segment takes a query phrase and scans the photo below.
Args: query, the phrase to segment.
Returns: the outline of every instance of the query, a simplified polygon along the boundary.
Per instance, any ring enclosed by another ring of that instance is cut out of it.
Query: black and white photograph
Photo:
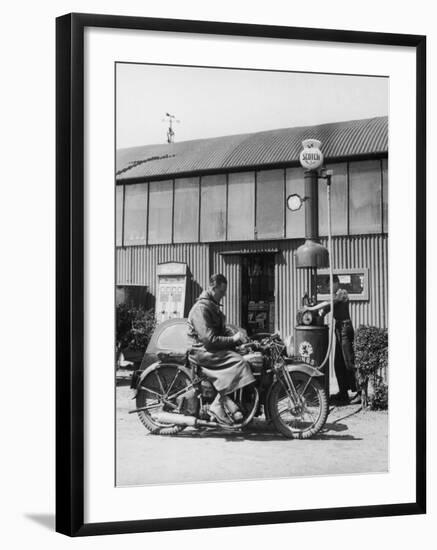
[[[118,487],[385,473],[390,472],[389,423],[389,233],[389,78],[378,75],[317,73],[119,62],[115,63],[115,198],[114,379],[116,408],[115,437],[115,482]]]
[[[437,476],[426,475],[437,458],[437,432],[431,425],[437,415],[432,340],[436,325],[437,295],[431,289],[437,274],[435,247],[437,188],[432,182],[437,126],[430,123],[437,93],[437,28],[426,0],[402,5],[392,0],[352,4],[346,0],[298,2],[168,0],[164,2],[76,0],[39,3],[6,3],[3,11],[2,162],[3,381],[2,466],[2,547],[10,550],[30,548],[111,550],[126,546],[177,550],[294,547],[408,550],[435,537]]]

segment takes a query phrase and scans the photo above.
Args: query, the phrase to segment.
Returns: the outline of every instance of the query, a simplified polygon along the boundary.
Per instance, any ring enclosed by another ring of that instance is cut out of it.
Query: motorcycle
[[[264,414],[266,421],[272,424],[277,431],[288,439],[307,439],[318,433],[324,426],[328,413],[328,397],[320,379],[324,375],[315,367],[303,362],[300,357],[287,357],[285,344],[277,334],[261,336],[240,346],[237,350],[249,364],[255,377],[255,383],[238,390],[230,396],[243,414],[243,419],[237,423],[230,418],[223,422],[209,414],[209,408],[217,394],[213,385],[202,372],[202,367],[195,362],[189,351],[184,355],[159,353],[157,362],[145,369],[139,377],[136,386],[136,408],[129,413],[137,413],[141,422],[148,431],[157,435],[175,435],[188,427],[199,430],[211,428],[229,431],[240,431],[247,427],[254,418]]]

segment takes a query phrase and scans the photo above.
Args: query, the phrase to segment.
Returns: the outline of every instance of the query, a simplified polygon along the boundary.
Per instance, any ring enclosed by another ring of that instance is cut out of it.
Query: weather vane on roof
[[[174,115],[172,115],[167,112],[165,115],[166,118],[161,120],[164,122],[168,122],[169,125],[167,131],[167,142],[170,143],[174,143],[174,139],[175,135],[173,128],[173,123],[178,123],[181,121],[176,119]]]

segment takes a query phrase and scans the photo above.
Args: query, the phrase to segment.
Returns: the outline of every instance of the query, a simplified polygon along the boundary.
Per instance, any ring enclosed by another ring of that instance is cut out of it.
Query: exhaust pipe
[[[197,423],[197,419],[193,416],[187,416],[179,414],[166,412],[160,412],[152,415],[157,422],[167,424],[172,424],[195,427]]]
[[[255,389],[256,392],[254,405],[250,413],[242,423],[234,425],[230,425],[198,419],[193,416],[186,416],[181,414],[166,412],[158,412],[153,415],[153,419],[158,422],[165,424],[172,424],[195,427],[198,426],[219,427],[231,430],[239,430],[250,422],[253,418],[258,407],[259,399],[259,395],[258,390]]]

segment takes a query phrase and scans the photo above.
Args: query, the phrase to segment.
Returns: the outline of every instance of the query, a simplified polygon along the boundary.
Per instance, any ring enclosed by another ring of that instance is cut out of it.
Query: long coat
[[[353,344],[354,340],[354,330],[350,319],[349,306],[349,297],[347,291],[343,289],[338,289],[334,297],[334,313],[336,342],[334,362],[335,372],[337,379],[340,393],[346,395],[349,389],[356,392],[356,373],[355,369]],[[330,306],[323,309],[330,311]]]
[[[200,366],[207,377],[211,380],[217,391],[223,394],[228,394],[253,382],[254,377],[249,366],[239,353],[235,352],[235,344],[230,333],[226,327],[225,316],[209,291],[204,291],[191,309],[188,318],[188,333],[190,337],[193,357]]]

